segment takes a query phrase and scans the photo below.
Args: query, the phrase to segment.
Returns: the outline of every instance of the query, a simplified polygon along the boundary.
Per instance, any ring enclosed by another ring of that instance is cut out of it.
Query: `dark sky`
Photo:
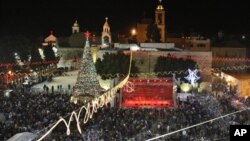
[[[111,32],[124,32],[128,31],[145,15],[148,17],[153,17],[158,0],[1,0],[0,24],[2,34],[8,33],[13,35],[18,34],[23,34],[29,37],[46,36],[52,29],[55,33],[55,35],[60,36],[69,35],[71,32],[71,27],[75,19],[78,19],[82,30],[87,30],[101,32],[105,17],[108,16],[111,27]],[[229,33],[250,33],[250,13],[247,3],[240,0],[229,1],[227,0],[163,0],[163,4],[166,11],[166,27],[168,32],[176,33],[189,32],[196,32],[213,34],[220,30]]]

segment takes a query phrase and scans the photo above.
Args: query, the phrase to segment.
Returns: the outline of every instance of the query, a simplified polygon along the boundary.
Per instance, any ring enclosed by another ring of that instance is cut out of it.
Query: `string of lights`
[[[213,71],[218,71],[216,72],[223,71],[236,71],[245,70],[250,68],[250,65],[243,65],[241,66],[235,66],[225,67],[217,68],[213,68]]]
[[[196,56],[176,54],[170,54],[154,52],[149,52],[151,53],[140,51],[138,51],[133,54],[136,54],[149,55],[165,57],[174,59],[176,58],[180,58],[194,60],[199,61],[197,60],[204,61],[222,62],[250,62],[250,58],[237,58],[219,57],[201,56]],[[50,64],[58,63],[58,60],[54,61],[46,61],[28,62],[24,62],[24,63],[25,66],[30,65],[28,66],[36,65],[40,65],[45,64],[43,65]],[[18,64],[16,63],[0,63],[0,67],[9,67],[18,66]],[[70,58],[72,59],[67,59],[63,61],[65,62],[78,62],[82,59],[80,58]]]
[[[114,87],[109,90],[97,98],[96,98],[89,102],[85,105],[82,106],[78,112],[73,110],[68,121],[64,118],[60,117],[60,119],[56,122],[54,124],[45,134],[40,137],[37,141],[41,141],[42,140],[52,132],[60,123],[64,123],[67,129],[66,132],[67,135],[70,135],[71,132],[70,129],[71,122],[73,121],[73,117],[76,121],[76,123],[78,131],[81,135],[82,131],[82,129],[80,125],[80,116],[81,116],[83,111],[85,111],[83,118],[83,124],[86,124],[93,116],[93,114],[97,112],[97,109],[101,108],[105,105],[106,105],[114,98],[117,91],[125,85],[128,81],[130,74],[132,59],[132,53],[131,51],[130,57],[130,61],[128,73],[126,77],[119,83]]]
[[[220,61],[225,62],[250,62],[250,58],[239,58],[233,57],[235,58],[223,57],[214,57],[210,56],[188,55],[177,54],[171,53],[167,54],[163,52],[149,52],[141,51],[137,51],[133,54],[141,54],[146,56],[150,55],[151,56],[160,56],[170,58],[174,58],[172,59],[179,58],[194,60],[213,61],[222,62]]]
[[[250,69],[250,65],[243,65],[241,66],[236,66],[226,67],[216,68],[208,69],[206,68],[198,69],[200,73],[201,72],[209,73],[213,72],[230,71],[240,71]],[[163,76],[175,74],[186,74],[187,72],[187,70],[181,70],[177,71],[173,71],[155,72],[148,72],[134,73],[130,73],[130,76],[133,77],[142,76],[140,77],[147,76]],[[111,74],[98,74],[101,76],[108,78],[120,77],[124,77],[127,75],[125,74],[119,73],[113,74],[109,73]],[[19,76],[21,77],[29,74],[25,73],[22,73],[18,72],[20,73],[13,73],[13,76]],[[6,74],[2,72],[1,74],[0,72],[0,79],[2,78],[6,78]],[[74,76],[72,75],[66,74],[68,75],[64,75],[65,77],[68,76]]]
[[[25,61],[24,66],[31,65],[29,66],[36,65],[40,65],[44,64],[42,65],[49,64],[54,64],[59,62],[57,61],[40,61],[36,62],[26,62]],[[8,67],[19,66],[19,64],[15,63],[0,63],[0,67]],[[73,59],[69,59],[69,61],[71,60]]]

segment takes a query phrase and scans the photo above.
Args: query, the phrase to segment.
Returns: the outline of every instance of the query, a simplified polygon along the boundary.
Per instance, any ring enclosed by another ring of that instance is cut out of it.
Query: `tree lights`
[[[84,48],[82,59],[81,67],[80,70],[78,74],[77,80],[73,94],[75,98],[78,97],[78,99],[86,100],[87,102],[90,98],[91,99],[95,98],[99,96],[102,89],[97,79],[97,75],[95,66],[93,62],[93,60],[91,56],[89,40],[90,32],[89,33],[88,31],[84,33],[86,37],[86,44]]]

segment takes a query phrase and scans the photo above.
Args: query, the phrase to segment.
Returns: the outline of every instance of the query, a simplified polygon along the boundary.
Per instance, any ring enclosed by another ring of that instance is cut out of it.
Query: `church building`
[[[70,36],[66,37],[62,37],[56,38],[57,37],[52,37],[52,33],[48,38],[47,36],[46,41],[49,40],[53,40],[51,41],[55,42],[56,46],[58,49],[58,53],[60,57],[60,60],[58,64],[58,67],[78,67],[76,63],[73,62],[77,60],[72,60],[72,58],[81,58],[82,54],[82,51],[85,45],[86,41],[86,37],[85,37],[83,32],[86,32],[84,31],[80,31],[80,26],[77,20],[73,23],[72,28],[72,33]],[[93,58],[94,59],[96,55],[95,55],[97,50],[99,50],[99,48],[103,48],[110,47],[112,41],[110,27],[108,22],[108,18],[106,16],[105,20],[102,33],[98,34],[92,33],[89,39],[89,42],[91,46],[91,50]]]
[[[137,37],[137,42],[141,43],[146,42],[147,38],[147,29],[148,25],[152,24],[156,24],[159,30],[160,34],[160,40],[161,42],[165,42],[166,38],[166,34],[165,21],[165,11],[163,6],[161,2],[163,1],[159,0],[159,3],[156,8],[155,13],[155,18],[154,23],[152,19],[142,19],[140,23],[137,24],[137,32],[136,39]]]
[[[108,23],[108,17],[104,18],[106,19],[106,21],[104,25],[103,25],[102,40],[102,47],[107,47],[111,45],[111,36],[110,27]]]

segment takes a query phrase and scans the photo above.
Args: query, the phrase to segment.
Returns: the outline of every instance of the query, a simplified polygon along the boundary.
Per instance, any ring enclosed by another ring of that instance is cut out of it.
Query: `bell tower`
[[[108,47],[111,43],[111,36],[110,27],[108,23],[108,17],[106,17],[105,20],[106,20],[103,26],[102,39],[102,47]]]
[[[159,30],[161,37],[161,42],[165,42],[166,37],[164,36],[166,36],[165,33],[166,32],[165,29],[166,31],[165,26],[165,12],[164,8],[162,4],[162,0],[159,0],[159,4],[158,4],[156,9],[155,12],[155,23],[157,26]]]

